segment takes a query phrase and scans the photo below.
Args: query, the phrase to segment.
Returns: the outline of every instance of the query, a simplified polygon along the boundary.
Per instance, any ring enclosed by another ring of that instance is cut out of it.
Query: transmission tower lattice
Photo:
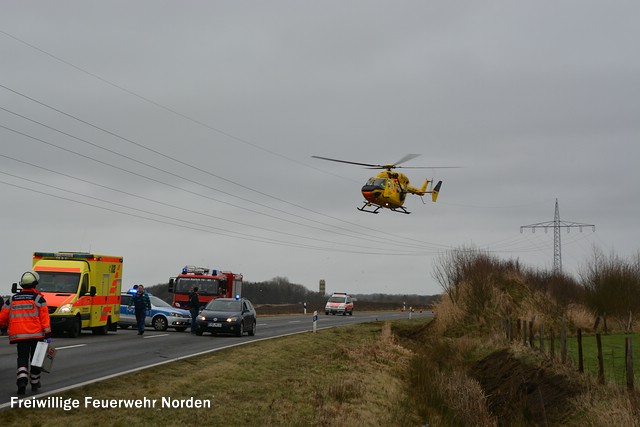
[[[593,231],[595,231],[595,225],[591,224],[561,221],[559,211],[558,199],[556,197],[555,204],[555,213],[553,221],[539,223],[522,226],[520,228],[521,234],[525,228],[530,228],[534,234],[536,229],[542,228],[546,233],[550,227],[553,227],[554,235],[554,253],[553,272],[557,274],[562,273],[561,238],[560,230],[565,227],[568,233],[571,228],[579,228],[581,233],[583,227],[592,227]]]

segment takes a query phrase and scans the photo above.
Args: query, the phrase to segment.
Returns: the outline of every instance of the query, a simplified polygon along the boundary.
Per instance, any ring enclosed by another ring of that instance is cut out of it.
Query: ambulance
[[[33,269],[40,277],[37,288],[44,295],[49,311],[52,331],[65,332],[72,337],[80,336],[81,330],[91,330],[93,334],[103,335],[110,331],[115,331],[120,317],[120,305],[123,258],[119,256],[102,255],[83,252],[33,252]]]
[[[333,315],[337,314],[348,315],[346,314],[353,315],[353,310],[354,306],[352,297],[345,293],[333,293],[326,303],[325,308],[325,314],[328,315],[331,313]]]

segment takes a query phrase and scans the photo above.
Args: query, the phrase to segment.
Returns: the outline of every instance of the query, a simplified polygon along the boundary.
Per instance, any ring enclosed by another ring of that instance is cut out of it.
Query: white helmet
[[[21,277],[20,282],[20,286],[31,288],[29,287],[34,287],[38,284],[39,278],[39,276],[37,272],[33,271],[29,271],[24,273]]]

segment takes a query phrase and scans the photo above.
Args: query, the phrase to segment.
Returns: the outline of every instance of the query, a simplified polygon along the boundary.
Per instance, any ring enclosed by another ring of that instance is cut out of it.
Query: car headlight
[[[230,317],[225,320],[229,323],[230,323],[238,321],[239,318],[237,317]]]
[[[206,317],[203,315],[199,315],[198,317],[197,315],[197,320],[199,320],[206,321]]]
[[[60,305],[59,312],[59,313],[64,314],[70,313],[72,310],[73,304],[69,303],[61,306]]]

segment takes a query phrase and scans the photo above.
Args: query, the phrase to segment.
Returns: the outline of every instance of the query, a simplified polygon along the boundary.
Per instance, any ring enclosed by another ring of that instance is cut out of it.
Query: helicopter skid
[[[363,206],[358,208],[357,209],[363,212],[371,213],[374,214],[378,214],[380,209],[384,207],[385,206],[375,205],[374,204],[367,202],[365,202]],[[400,213],[409,214],[411,213],[405,209],[402,205],[398,207],[392,208],[388,208],[389,210]],[[371,210],[365,209],[368,208],[372,208],[375,206],[375,209]]]
[[[368,210],[365,208],[369,207],[373,207],[374,205],[370,204],[372,203],[365,202],[363,206],[362,207],[358,207],[357,209],[363,212],[372,213],[372,214],[376,214],[380,213],[378,212],[381,208],[381,206],[375,205],[375,209],[373,210]]]
[[[394,208],[390,208],[392,211],[406,214],[410,214],[410,212],[406,210],[406,208],[402,207]]]

